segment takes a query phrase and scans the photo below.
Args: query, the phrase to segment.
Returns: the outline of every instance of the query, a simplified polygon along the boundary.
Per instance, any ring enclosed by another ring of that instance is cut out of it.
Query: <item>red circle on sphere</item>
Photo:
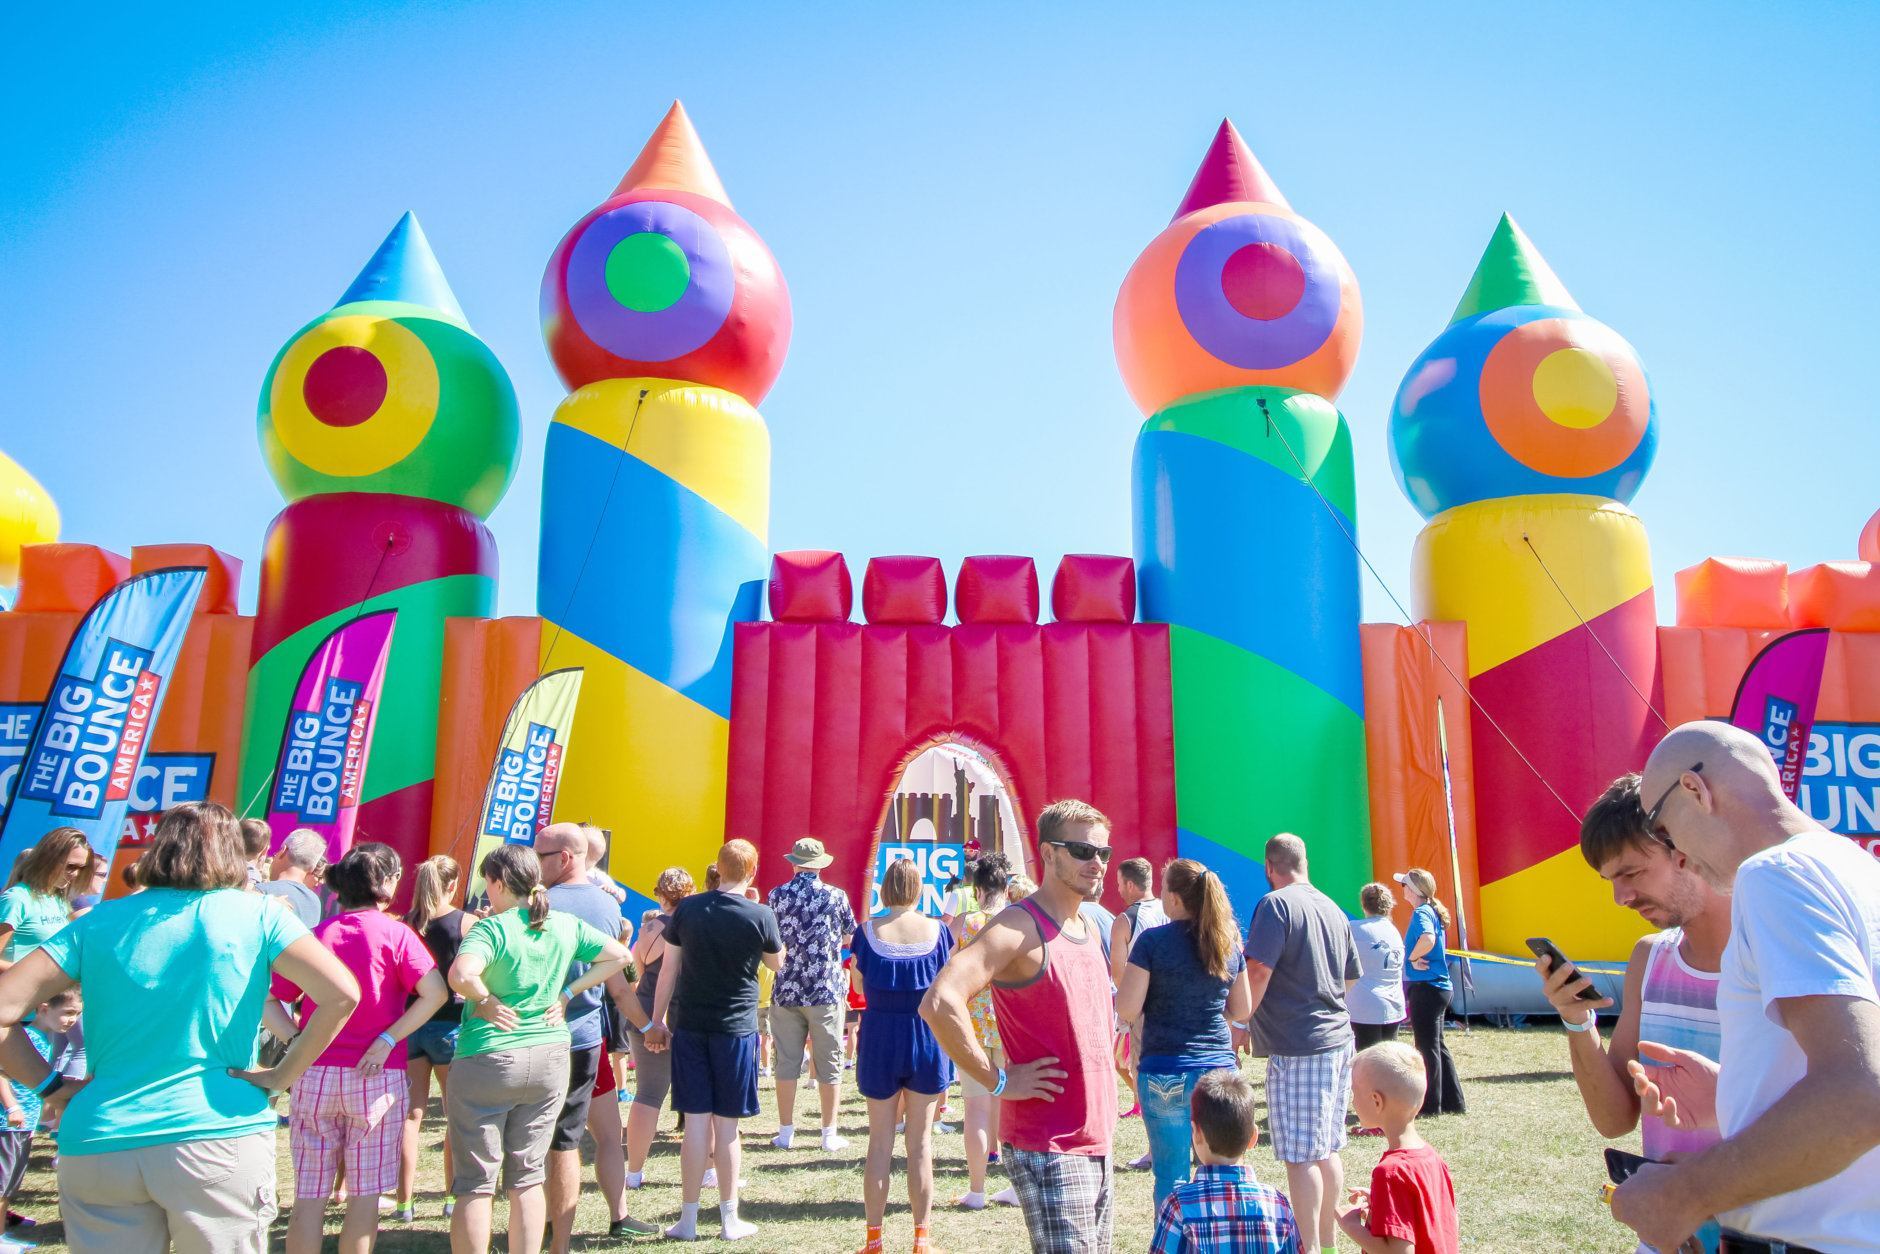
[[[303,398],[309,412],[327,426],[349,427],[363,424],[378,411],[386,396],[388,381],[383,364],[369,349],[355,346],[337,346],[322,353],[309,366],[302,385]]]
[[[1292,311],[1305,293],[1305,276],[1301,264],[1289,251],[1273,243],[1261,242],[1247,245],[1230,256],[1222,268],[1221,282],[1223,293],[1232,307],[1243,316],[1264,321],[1280,318]]]

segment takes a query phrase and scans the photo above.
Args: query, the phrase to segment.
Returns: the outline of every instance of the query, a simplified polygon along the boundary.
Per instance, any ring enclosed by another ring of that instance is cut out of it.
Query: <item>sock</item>
[[[683,1240],[695,1240],[697,1235],[696,1228],[699,1202],[682,1203],[680,1220],[666,1230],[666,1237]]]
[[[973,1210],[985,1209],[986,1204],[986,1197],[984,1191],[969,1191],[956,1203],[963,1208]]]
[[[738,1202],[734,1199],[719,1203],[723,1238],[727,1240],[738,1240],[754,1235],[757,1231],[757,1226],[742,1220],[738,1214]]]
[[[869,1225],[863,1254],[880,1254],[883,1249],[883,1227],[879,1225]]]
[[[643,1171],[639,1172],[629,1172],[625,1173],[625,1179],[626,1187],[630,1189],[640,1189],[643,1185]]]
[[[822,1148],[826,1150],[841,1148],[847,1144],[846,1139],[840,1136],[836,1127],[832,1125],[824,1127],[821,1131]]]
[[[929,1230],[926,1225],[915,1225],[913,1249],[914,1254],[927,1254],[930,1249],[930,1239]]]
[[[788,1150],[792,1148],[795,1130],[794,1126],[780,1127],[772,1143],[779,1148]]]

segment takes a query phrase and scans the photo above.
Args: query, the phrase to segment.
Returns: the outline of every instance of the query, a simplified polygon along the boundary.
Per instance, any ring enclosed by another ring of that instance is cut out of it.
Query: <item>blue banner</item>
[[[886,912],[880,898],[880,884],[889,864],[896,860],[912,861],[921,874],[922,888],[918,912],[940,918],[948,881],[963,874],[965,858],[963,845],[916,842],[879,844],[870,895],[869,916],[874,917]]]
[[[160,714],[162,698],[180,650],[206,573],[203,567],[158,570],[129,579],[97,601],[78,626],[25,749],[13,768],[4,816],[0,816],[0,866],[6,866],[53,828],[70,825],[81,829],[94,850],[108,859],[114,854],[139,780],[148,740]]]
[[[1860,839],[1880,856],[1880,807],[1880,724],[1837,724],[1816,722],[1810,735],[1797,804],[1818,822],[1829,829]]]
[[[161,812],[178,804],[206,800],[214,769],[214,753],[155,752],[147,754],[131,786],[128,811],[120,839],[120,848],[147,843]],[[0,703],[0,817],[5,813],[4,804],[28,748],[43,706],[37,703]]]

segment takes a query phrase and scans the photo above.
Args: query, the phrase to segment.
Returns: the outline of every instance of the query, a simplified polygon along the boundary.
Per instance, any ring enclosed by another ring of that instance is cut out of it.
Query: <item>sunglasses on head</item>
[[[1094,857],[1106,863],[1111,859],[1113,851],[1110,846],[1093,844],[1089,842],[1072,840],[1048,840],[1043,843],[1059,846],[1064,849],[1077,861],[1086,862]]]
[[[1700,774],[1704,764],[1700,761],[1687,770],[1678,774],[1646,813],[1645,822],[1646,829],[1660,839],[1669,843],[1668,835],[1659,831],[1658,826],[1659,815],[1681,782],[1684,773]]]

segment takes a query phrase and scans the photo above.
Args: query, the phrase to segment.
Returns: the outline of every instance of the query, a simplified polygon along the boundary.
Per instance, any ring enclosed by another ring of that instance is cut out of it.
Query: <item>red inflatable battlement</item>
[[[827,875],[863,904],[889,801],[905,767],[933,744],[961,742],[985,757],[1006,784],[1020,829],[1012,838],[1034,876],[1038,857],[1028,826],[1043,807],[1064,796],[1086,799],[1110,816],[1119,856],[1146,856],[1159,865],[1176,854],[1172,708],[1167,627],[1134,623],[1134,565],[1128,558],[1084,555],[1064,558],[1053,584],[1054,623],[1039,624],[1040,582],[1031,558],[1005,556],[967,557],[951,590],[961,623],[945,624],[949,590],[939,559],[915,556],[876,557],[865,567],[862,623],[852,623],[849,567],[838,553],[798,552],[777,554],[770,574],[771,620],[737,626],[728,770],[727,836],[750,839],[760,848],[760,882],[770,886],[789,871],[781,856],[805,835],[823,839],[837,860]]]

